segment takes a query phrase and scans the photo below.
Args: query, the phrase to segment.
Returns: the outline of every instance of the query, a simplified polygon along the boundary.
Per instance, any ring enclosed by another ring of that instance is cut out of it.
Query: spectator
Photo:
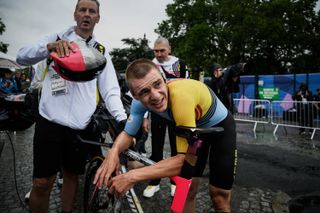
[[[313,100],[317,102],[317,103],[314,104],[315,109],[315,113],[316,112],[314,116],[316,117],[320,115],[320,89],[319,87],[316,91],[316,94],[314,95]]]
[[[0,77],[0,88],[2,92],[9,94],[13,94],[18,92],[18,89],[16,81],[13,79],[12,75],[12,71],[8,69],[6,69],[2,71],[4,75],[1,79]]]
[[[25,93],[27,92],[30,85],[30,80],[28,80],[26,75],[25,73],[21,73],[20,84],[21,85],[20,88],[20,92]]]
[[[29,204],[32,212],[48,212],[49,197],[58,171],[61,167],[63,171],[63,185],[61,191],[62,212],[71,212],[73,207],[78,184],[78,176],[84,173],[86,158],[86,152],[81,144],[77,141],[76,136],[80,134],[86,136],[88,139],[95,140],[99,137],[90,131],[91,118],[96,109],[97,99],[97,87],[108,109],[118,122],[122,123],[127,117],[120,99],[120,90],[115,71],[109,54],[104,52],[105,48],[97,41],[93,33],[95,26],[100,20],[99,3],[97,0],[78,0],[73,14],[76,25],[58,33],[55,33],[45,37],[34,44],[20,49],[17,56],[17,62],[24,65],[32,65],[47,58],[51,53],[56,54],[61,58],[68,57],[75,51],[70,42],[74,41],[81,43],[85,46],[94,47],[104,54],[107,61],[106,65],[97,77],[81,82],[64,80],[55,70],[57,67],[50,63],[42,83],[42,88],[39,109],[40,118],[36,121],[34,137],[34,159],[33,163],[34,175],[33,184],[30,196]],[[90,58],[89,62],[95,59]]]
[[[299,89],[292,97],[293,100],[297,101],[297,114],[300,127],[299,131],[300,129],[299,134],[306,134],[304,126],[305,127],[312,127],[313,125],[312,107],[312,103],[309,102],[313,100],[313,99],[311,91],[308,90],[308,86],[306,83],[302,83],[299,88]]]
[[[14,77],[13,77],[16,82],[18,90],[18,92],[21,92],[21,75],[22,75],[21,71],[18,70],[14,72]]]
[[[239,83],[240,77],[239,77],[242,72],[244,72],[245,63],[239,63],[228,67],[224,69],[220,66],[221,65],[216,63],[212,65],[211,70],[210,68],[212,79],[211,77],[211,82],[209,83],[209,87],[213,90],[218,97],[226,107],[232,114],[234,113],[233,94],[233,93],[238,92],[239,92]]]
[[[187,67],[183,61],[176,57],[171,54],[171,47],[168,40],[162,37],[160,37],[155,41],[153,50],[155,57],[153,61],[159,68],[163,72],[165,76],[168,80],[176,78],[186,78],[188,75]],[[166,130],[168,125],[168,130],[171,152],[171,157],[177,154],[175,142],[174,123],[171,122],[154,113],[151,112],[151,132],[152,154],[150,159],[156,162],[158,162],[163,159],[163,149],[165,140]],[[148,185],[146,189],[142,192],[145,197],[152,197],[156,192],[160,190],[160,179],[155,180],[151,180]],[[171,182],[171,196],[173,196],[175,191],[175,186],[173,182]]]

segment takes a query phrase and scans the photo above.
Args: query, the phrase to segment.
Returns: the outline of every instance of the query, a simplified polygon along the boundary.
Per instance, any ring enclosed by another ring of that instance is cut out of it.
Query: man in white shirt
[[[39,107],[40,118],[35,127],[34,144],[34,178],[30,198],[30,207],[33,212],[48,212],[48,208],[49,198],[57,172],[62,166],[63,172],[63,186],[61,190],[62,212],[71,212],[73,205],[78,183],[78,175],[83,174],[85,163],[85,153],[82,147],[76,139],[76,135],[84,133],[96,108],[97,92],[97,87],[108,109],[118,122],[125,120],[127,117],[120,99],[120,90],[114,68],[110,57],[108,53],[103,53],[107,61],[106,67],[98,77],[88,81],[80,82],[69,81],[62,78],[57,74],[53,68],[53,63],[49,64],[48,71],[43,80],[41,97]],[[40,40],[34,44],[20,49],[17,56],[17,62],[24,65],[32,65],[47,58],[51,52],[55,52],[61,57],[68,57],[74,50],[69,42],[76,41],[86,42],[89,47],[98,47],[98,49],[105,49],[102,45],[97,42],[93,32],[95,26],[99,21],[100,17],[99,10],[99,2],[96,0],[78,0],[74,12],[74,19],[77,25],[58,33],[52,34]],[[52,89],[55,85],[59,85],[59,88]],[[56,80],[63,83],[55,84]]]

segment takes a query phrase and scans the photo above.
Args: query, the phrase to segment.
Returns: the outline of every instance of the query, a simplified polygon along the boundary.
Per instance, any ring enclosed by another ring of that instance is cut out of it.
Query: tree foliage
[[[149,41],[144,34],[144,38],[140,38],[136,39],[132,38],[127,38],[120,40],[128,47],[124,48],[114,48],[110,53],[114,65],[116,70],[119,71],[124,71],[129,63],[138,58],[146,58],[151,59],[153,58],[153,54],[152,50],[148,45]]]
[[[0,52],[7,53],[9,44],[3,43],[1,40],[0,42]],[[5,31],[5,29],[6,27],[1,18],[0,19],[0,35],[2,35]]]
[[[252,72],[260,74],[267,74],[281,73],[286,72],[289,64],[292,71],[298,72],[313,71],[320,71],[320,44],[319,11],[315,12],[316,0],[236,0],[175,0],[172,4],[167,5],[166,12],[169,18],[161,22],[156,30],[157,33],[169,39],[176,55],[186,60],[191,67],[200,66],[207,70],[212,63],[217,62],[225,66],[240,62],[249,62],[252,66]]]

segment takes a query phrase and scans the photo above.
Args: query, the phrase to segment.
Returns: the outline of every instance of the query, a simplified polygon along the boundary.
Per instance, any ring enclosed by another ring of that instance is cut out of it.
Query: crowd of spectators
[[[25,93],[27,92],[30,85],[30,79],[27,78],[27,75],[19,70],[15,71],[11,71],[10,69],[1,69],[0,76],[0,88],[1,92],[8,94],[14,94]]]

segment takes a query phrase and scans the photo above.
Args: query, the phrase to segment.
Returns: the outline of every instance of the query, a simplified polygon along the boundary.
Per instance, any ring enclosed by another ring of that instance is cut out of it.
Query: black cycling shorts
[[[78,141],[76,136],[85,132],[85,130],[75,130],[68,127],[57,124],[49,121],[41,117],[37,122],[35,126],[34,141],[34,145],[33,149],[34,155],[34,177],[36,178],[49,177],[56,174],[61,168],[65,169],[70,172],[77,175],[83,174],[85,169],[85,164],[88,157],[88,153],[86,149],[86,145]]]
[[[210,184],[217,187],[228,190],[232,188],[232,183],[233,185],[236,169],[237,156],[236,143],[236,137],[235,122],[231,114],[229,112],[228,115],[225,119],[215,126],[223,127],[224,131],[216,135],[212,133],[204,135],[200,137],[203,141],[203,144],[199,151],[198,159],[195,170],[194,177],[202,177],[206,164],[208,156],[209,154],[209,167],[210,171],[209,178]]]

